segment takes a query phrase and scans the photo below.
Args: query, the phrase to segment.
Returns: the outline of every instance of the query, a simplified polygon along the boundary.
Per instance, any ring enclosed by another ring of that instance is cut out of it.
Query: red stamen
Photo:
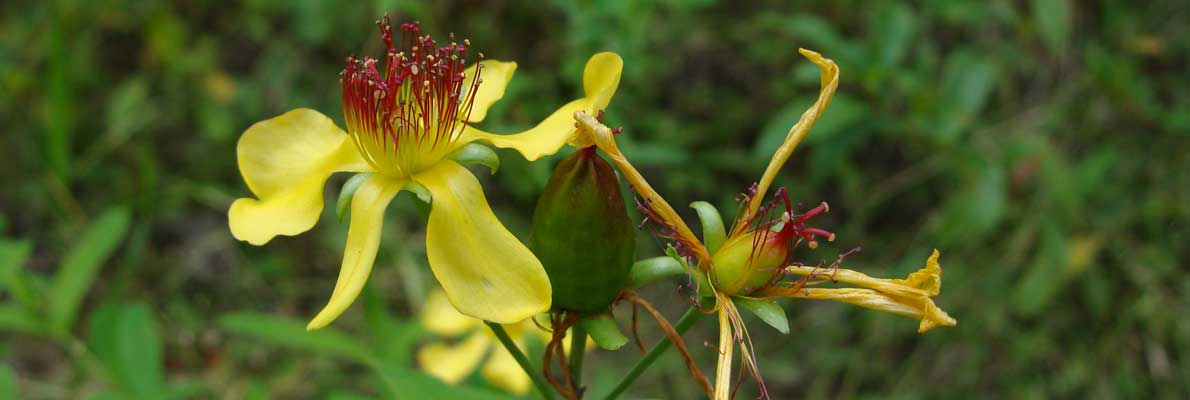
[[[378,67],[378,60],[368,57],[361,59],[349,56],[341,76],[344,110],[349,132],[378,141],[386,147],[391,139],[394,150],[406,140],[429,144],[433,147],[450,140],[461,122],[469,117],[480,80],[480,68],[476,68],[476,76],[467,88],[463,89],[464,73],[467,62],[467,46],[454,43],[440,47],[429,35],[421,35],[418,22],[400,24],[401,33],[399,42],[394,35],[390,20],[387,16],[377,22],[385,48],[384,68]]]

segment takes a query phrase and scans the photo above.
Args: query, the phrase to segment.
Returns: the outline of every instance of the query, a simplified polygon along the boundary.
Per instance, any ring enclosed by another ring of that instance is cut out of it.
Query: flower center
[[[713,257],[714,276],[717,289],[730,295],[747,294],[774,284],[783,276],[782,272],[788,264],[792,251],[804,241],[812,250],[818,246],[817,237],[823,237],[830,241],[834,240],[834,234],[822,229],[807,227],[806,223],[812,218],[829,210],[825,202],[802,214],[795,214],[787,192],[783,187],[776,191],[772,201],[760,208],[754,215],[748,216],[737,222],[745,227],[741,233],[728,239]],[[742,199],[755,194],[752,188]],[[783,204],[784,210],[779,209]]]
[[[407,177],[436,163],[453,150],[453,145],[470,113],[478,85],[481,66],[477,65],[474,79],[467,80],[464,72],[469,41],[464,39],[463,44],[454,42],[452,33],[449,45],[439,47],[429,35],[421,35],[418,23],[402,23],[400,42],[395,44],[391,22],[387,16],[377,22],[387,49],[383,66],[378,66],[378,60],[366,56],[361,59],[349,56],[341,75],[343,107],[348,131],[362,155],[378,172],[397,177]]]

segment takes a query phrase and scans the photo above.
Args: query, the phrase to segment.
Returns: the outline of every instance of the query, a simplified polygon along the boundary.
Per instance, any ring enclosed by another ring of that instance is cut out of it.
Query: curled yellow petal
[[[312,330],[321,328],[332,322],[346,310],[360,293],[370,273],[378,250],[384,212],[387,206],[405,183],[401,180],[395,180],[376,173],[359,186],[352,198],[350,224],[341,268],[335,288],[327,305],[308,324],[307,329]]]
[[[859,286],[864,288],[770,288],[758,294],[762,296],[776,296],[838,301],[887,312],[920,320],[918,332],[925,332],[938,326],[955,326],[957,321],[936,305],[930,298],[939,294],[941,286],[941,267],[938,261],[940,253],[935,249],[928,259],[925,266],[904,279],[890,279],[874,278],[859,272],[841,268],[829,271],[803,266],[791,266],[787,270],[794,274],[806,276],[814,275],[833,281]]]
[[[417,360],[420,367],[428,373],[447,383],[456,384],[460,382],[469,375],[478,365],[493,344],[489,333],[485,331],[477,331],[455,345],[437,343],[429,344],[418,351]]]
[[[477,66],[482,66],[480,85],[476,91],[469,117],[467,118],[467,122],[480,122],[485,119],[488,109],[504,95],[507,86],[514,74],[518,64],[514,62],[505,62],[493,60],[485,60],[464,70],[465,77],[462,86],[465,90],[471,86],[475,78]]]
[[[528,160],[533,161],[541,157],[554,154],[574,135],[575,130],[573,116],[576,111],[594,113],[605,108],[618,87],[623,65],[622,59],[614,53],[603,52],[590,57],[584,70],[584,97],[565,104],[533,128],[519,133],[511,134],[493,134],[468,126],[463,131],[460,141],[464,143],[477,140],[486,142],[496,147],[516,149]]]
[[[750,198],[744,216],[754,214],[764,200],[765,195],[780,169],[786,162],[795,149],[829,105],[839,83],[839,68],[832,60],[822,57],[819,53],[805,49],[799,49],[799,53],[820,67],[820,92],[817,101],[807,110],[803,114],[798,121],[789,131],[784,141],[774,154],[761,178],[758,183],[756,194]],[[731,236],[738,234],[747,227],[747,224],[738,224]]]
[[[433,197],[426,235],[427,256],[432,271],[455,308],[466,315],[498,323],[514,323],[548,310],[551,300],[551,286],[543,267],[533,254],[499,222],[488,205],[478,181],[469,171],[455,162],[444,160],[428,170],[419,173],[412,178],[427,188]]]
[[[530,378],[522,369],[506,348],[494,348],[490,357],[484,364],[481,370],[482,376],[493,385],[509,393],[520,395],[528,393],[531,386]],[[519,347],[523,347],[521,338],[514,338],[514,342]]]
[[[482,327],[482,321],[459,313],[449,301],[444,292],[435,289],[429,296],[421,312],[421,321],[426,330],[437,335],[452,337],[459,336],[466,332]]]
[[[617,89],[621,78],[624,61],[618,54],[611,52],[602,52],[594,55],[589,59],[584,69],[583,79],[585,98],[590,102],[588,111],[594,113],[606,108]]]
[[[311,109],[295,109],[279,116],[254,124],[244,132],[237,144],[237,160],[241,174],[256,198],[241,198],[232,203],[228,213],[230,230],[235,238],[257,245],[263,245],[277,235],[296,235],[312,228],[321,214],[323,206],[323,187],[327,178],[335,171],[367,171],[371,169],[361,157],[346,133],[341,130],[325,115]]]
[[[912,318],[920,321],[918,332],[923,333],[939,326],[953,326],[957,324],[956,320],[939,308],[930,299],[918,299],[914,301],[902,302],[907,299],[897,298],[871,289],[849,288],[806,288],[794,293],[790,297],[820,300],[832,300]]]

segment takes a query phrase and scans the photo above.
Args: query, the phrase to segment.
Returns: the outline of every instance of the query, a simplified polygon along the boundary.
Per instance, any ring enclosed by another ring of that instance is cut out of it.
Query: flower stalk
[[[544,399],[549,400],[556,400],[554,393],[539,371],[533,368],[525,354],[518,348],[501,324],[485,321],[485,323],[491,330],[503,346],[513,357],[521,368],[530,378],[534,386]]]

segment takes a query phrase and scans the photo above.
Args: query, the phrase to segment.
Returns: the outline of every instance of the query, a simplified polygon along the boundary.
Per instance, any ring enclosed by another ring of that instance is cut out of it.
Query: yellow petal
[[[583,77],[585,97],[590,103],[588,111],[593,113],[606,108],[617,89],[620,81],[624,62],[620,56],[612,52],[601,52],[591,57],[586,64]]]
[[[927,298],[907,299],[895,297],[870,289],[846,288],[805,288],[794,293],[792,297],[820,300],[832,300],[899,315],[919,320],[918,332],[923,333],[939,326],[957,326],[957,321]]]
[[[481,370],[482,376],[493,385],[509,393],[520,395],[528,393],[532,382],[506,348],[500,347],[493,350],[492,354]],[[514,340],[518,347],[523,347],[520,340]]]
[[[447,383],[455,384],[463,380],[473,371],[490,347],[492,343],[491,338],[486,331],[477,331],[458,344],[452,345],[437,343],[428,345],[419,350],[417,356],[418,364],[423,370]]]
[[[362,289],[371,271],[378,249],[384,213],[387,206],[405,183],[403,180],[396,180],[377,174],[370,177],[359,186],[352,198],[350,224],[341,268],[335,288],[327,305],[306,327],[311,330],[321,328],[332,322],[350,306]]]
[[[942,271],[938,260],[941,254],[935,249],[923,268],[911,274],[904,279],[890,279],[874,278],[860,272],[842,268],[829,271],[811,267],[793,266],[786,268],[790,273],[806,276],[817,276],[835,282],[839,282],[863,287],[863,289],[853,288],[824,289],[820,288],[772,288],[759,292],[758,295],[776,297],[790,297],[838,301],[909,317],[920,320],[918,332],[924,332],[940,326],[955,326],[957,321],[936,305],[931,298],[940,292]]]
[[[892,282],[908,287],[910,287],[924,291],[928,296],[937,296],[940,292],[942,271],[938,260],[941,254],[936,248],[927,261],[925,267],[911,274],[904,279],[893,279]]]
[[[370,169],[346,134],[327,117],[316,111],[308,109],[295,109],[274,118],[256,123],[246,130],[237,144],[237,156],[240,171],[246,183],[257,198],[242,198],[235,201],[229,210],[229,227],[234,237],[256,245],[263,245],[277,235],[296,235],[313,227],[321,214],[323,203],[323,187],[327,178],[335,171],[366,171]]]
[[[781,168],[786,162],[795,149],[829,105],[839,84],[839,68],[832,60],[822,57],[819,53],[805,49],[799,49],[799,53],[820,67],[820,91],[818,99],[810,108],[806,110],[795,125],[789,130],[783,143],[775,152],[757,185],[756,195],[752,196],[748,202],[745,217],[754,214],[765,199],[765,194]],[[731,236],[739,234],[748,224],[737,224],[736,228]]]
[[[452,161],[444,160],[430,169],[417,174],[412,178],[427,188],[433,197],[426,235],[427,256],[431,268],[454,307],[465,315],[499,323],[513,323],[548,310],[551,300],[551,285],[542,265],[528,249],[499,222],[488,205],[478,181],[467,169]]]
[[[467,118],[467,122],[481,122],[486,116],[488,109],[504,95],[506,87],[513,76],[518,65],[514,62],[505,62],[493,60],[485,60],[476,65],[482,65],[481,80],[475,95],[469,117]],[[470,88],[474,79],[477,66],[473,65],[464,72],[465,76],[462,88]]]
[[[732,325],[729,316],[729,311],[727,307],[721,307],[718,312],[719,332],[719,353],[717,361],[714,389],[714,400],[729,400],[731,395],[730,387],[732,380],[731,368],[732,364],[734,343],[734,338],[732,332]],[[730,300],[722,298],[720,300],[721,304],[729,304]]]
[[[844,268],[829,271],[818,268],[805,266],[791,266],[786,269],[791,273],[804,276],[819,275],[834,282],[839,282],[864,287],[878,291],[894,297],[908,299],[933,297],[940,293],[942,271],[938,261],[940,254],[936,249],[928,259],[925,266],[911,274],[904,279],[894,279],[876,278],[860,272]]]
[[[457,337],[482,325],[482,321],[459,313],[449,301],[444,292],[435,289],[429,296],[421,312],[421,320],[424,327],[430,332],[437,335],[451,337]]]
[[[541,157],[554,154],[572,137],[575,131],[573,115],[577,111],[584,111],[594,114],[607,107],[618,86],[623,65],[622,59],[614,53],[602,52],[591,57],[585,67],[583,80],[585,94],[583,98],[572,101],[561,107],[536,126],[523,132],[505,135],[489,133],[469,126],[464,129],[460,141],[464,143],[477,140],[484,141],[497,147],[514,149],[521,153],[527,160],[533,161]]]

